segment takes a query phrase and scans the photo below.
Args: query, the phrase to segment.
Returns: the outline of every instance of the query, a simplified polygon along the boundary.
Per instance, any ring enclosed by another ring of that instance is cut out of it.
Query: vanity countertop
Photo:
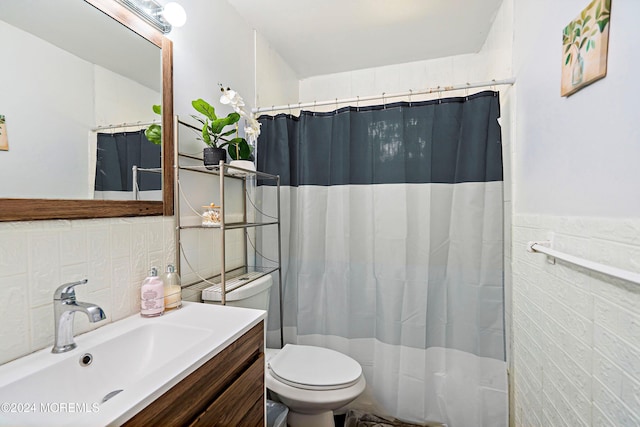
[[[143,318],[137,314],[75,337],[77,349],[61,354],[53,354],[47,348],[0,366],[0,425],[101,426],[122,424],[225,348],[266,317],[266,311],[224,306],[185,302],[182,308],[155,318]]]

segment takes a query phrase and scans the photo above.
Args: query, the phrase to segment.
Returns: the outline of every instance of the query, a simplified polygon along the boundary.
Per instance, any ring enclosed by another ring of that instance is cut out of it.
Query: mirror
[[[173,149],[172,42],[122,6],[112,0],[7,0],[0,3],[0,33],[5,41],[5,58],[25,62],[0,72],[6,88],[0,100],[0,116],[6,117],[0,132],[4,131],[8,142],[8,151],[0,149],[0,198],[0,221],[11,221],[46,219],[68,219],[173,214]],[[154,120],[162,124],[163,136],[161,162],[162,180],[161,201],[115,200],[93,200],[95,186],[97,133],[134,132]],[[150,106],[162,103],[162,116],[155,115]],[[38,47],[37,53],[27,53],[26,47]],[[120,126],[124,123],[143,126]]]

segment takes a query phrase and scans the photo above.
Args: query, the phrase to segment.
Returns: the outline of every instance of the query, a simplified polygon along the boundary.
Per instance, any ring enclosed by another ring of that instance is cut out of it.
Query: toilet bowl
[[[353,359],[339,352],[321,347],[286,344],[281,350],[266,349],[267,368],[265,374],[266,386],[289,408],[288,423],[291,427],[305,426],[312,427],[334,426],[333,411],[342,407],[355,399],[364,391],[366,383],[361,366]]]
[[[341,353],[330,349],[314,346],[287,344],[281,349],[266,349],[266,362],[265,377],[266,387],[284,404],[289,408],[287,423],[290,427],[334,427],[333,411],[342,407],[355,399],[364,391],[366,383],[361,366],[353,359]],[[239,288],[228,292],[226,296],[227,305],[267,310],[269,305],[269,294],[272,280],[271,276],[264,276]],[[211,303],[220,303],[220,291],[211,288],[203,291],[203,301]]]

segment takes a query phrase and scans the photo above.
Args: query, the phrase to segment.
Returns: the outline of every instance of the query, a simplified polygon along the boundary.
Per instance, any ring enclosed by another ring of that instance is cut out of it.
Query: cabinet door
[[[264,354],[259,357],[225,392],[208,407],[191,426],[197,427],[207,427],[214,426],[227,427],[246,426],[264,426]]]

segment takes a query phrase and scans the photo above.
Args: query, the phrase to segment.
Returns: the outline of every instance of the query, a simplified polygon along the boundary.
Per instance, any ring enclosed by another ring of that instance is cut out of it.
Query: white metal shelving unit
[[[280,339],[283,346],[283,327],[281,260],[280,189],[280,176],[248,170],[230,165],[222,161],[218,165],[205,167],[204,165],[183,165],[181,159],[203,162],[201,158],[179,152],[179,130],[180,126],[200,131],[189,124],[181,121],[176,116],[174,125],[175,133],[175,195],[174,199],[176,220],[176,259],[178,270],[182,275],[181,259],[184,257],[188,267],[193,271],[183,248],[183,233],[189,230],[200,230],[204,232],[213,232],[210,230],[220,230],[218,250],[211,257],[218,257],[220,268],[219,273],[208,277],[202,277],[198,275],[198,279],[189,283],[183,283],[183,300],[199,302],[204,302],[202,296],[203,291],[220,295],[220,304],[227,304],[227,293],[239,288],[265,275],[276,273],[278,278]],[[188,203],[185,194],[187,188],[183,188],[180,179],[185,174],[206,174],[218,181],[221,223],[219,225],[207,226],[199,224],[184,224],[181,214],[181,201]],[[248,190],[249,182],[258,180],[277,186],[276,215],[269,215],[259,210],[250,198]],[[277,260],[270,259],[262,255],[251,238],[249,230],[256,230],[265,227],[277,227]],[[240,180],[242,189],[242,221],[227,222],[225,196],[229,179]],[[226,231],[243,229],[242,247],[243,261],[241,266],[227,266],[226,262],[227,244]],[[252,207],[251,219],[248,214],[247,200]],[[249,244],[254,254],[249,258]],[[260,258],[260,264],[256,262]]]

